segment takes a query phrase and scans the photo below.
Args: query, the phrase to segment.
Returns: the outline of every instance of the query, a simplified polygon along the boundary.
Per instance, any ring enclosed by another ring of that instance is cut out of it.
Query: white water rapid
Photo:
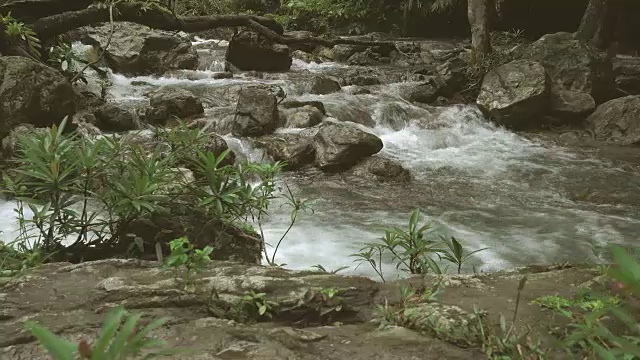
[[[398,96],[402,83],[373,87],[372,94],[353,95],[351,86],[329,95],[310,95],[305,81],[311,73],[337,74],[353,68],[331,63],[309,65],[296,59],[290,74],[269,74],[260,79],[242,73],[231,79],[214,79],[213,75],[223,69],[224,42],[211,48],[201,47],[213,41],[198,39],[201,69],[164,77],[145,77],[127,78],[121,75],[111,75],[110,101],[133,105],[146,102],[144,92],[159,86],[172,86],[189,89],[204,100],[207,116],[214,118],[224,89],[234,85],[260,82],[280,85],[287,92],[288,98],[323,101],[330,116],[342,121],[343,115],[355,110],[365,111],[371,115],[376,125],[366,130],[380,136],[385,146],[380,155],[399,161],[414,174],[416,180],[408,185],[383,184],[347,180],[340,175],[326,176],[313,173],[285,174],[283,178],[301,198],[312,199],[314,214],[302,214],[281,245],[275,261],[293,269],[308,269],[318,263],[330,270],[343,266],[350,266],[342,273],[357,273],[375,277],[374,272],[364,264],[356,268],[351,255],[366,242],[370,242],[383,235],[382,225],[407,226],[410,210],[419,206],[437,231],[458,237],[467,250],[489,247],[474,257],[465,270],[489,271],[535,263],[602,261],[603,248],[612,243],[634,244],[640,231],[640,177],[623,169],[614,154],[610,156],[578,148],[563,148],[543,139],[533,140],[491,125],[474,106],[454,106],[443,108],[421,107],[409,104]],[[274,203],[271,216],[264,225],[267,242],[275,245],[288,226],[290,209]],[[249,140],[225,136],[233,150],[254,161],[266,161],[263,153],[255,149]],[[0,229],[7,240],[16,228],[12,203],[0,203]],[[580,195],[586,192],[599,196],[600,201],[581,201]],[[396,272],[392,265],[386,264],[387,275]]]

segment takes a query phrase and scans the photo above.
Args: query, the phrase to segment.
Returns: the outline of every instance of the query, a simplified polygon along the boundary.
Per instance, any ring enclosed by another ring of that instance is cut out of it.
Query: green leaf
[[[66,340],[59,337],[46,328],[34,322],[27,322],[25,325],[28,330],[38,339],[41,344],[55,360],[74,360],[77,349],[76,345]]]

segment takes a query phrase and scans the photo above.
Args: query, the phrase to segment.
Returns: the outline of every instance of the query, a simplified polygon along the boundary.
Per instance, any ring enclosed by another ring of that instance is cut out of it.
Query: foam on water
[[[236,84],[262,83],[282,85],[290,99],[323,101],[330,116],[341,121],[358,121],[363,112],[370,115],[375,126],[353,125],[380,136],[385,146],[379,155],[397,160],[412,172],[417,181],[407,186],[373,184],[358,186],[341,179],[307,178],[303,175],[286,174],[284,179],[300,197],[313,199],[314,214],[301,214],[280,248],[275,261],[294,269],[308,269],[317,263],[330,270],[350,264],[349,272],[377,276],[367,264],[356,268],[351,255],[365,243],[381,237],[383,225],[406,227],[411,206],[419,206],[435,230],[462,239],[466,248],[472,250],[488,247],[487,251],[478,253],[465,269],[487,271],[533,263],[568,261],[599,260],[591,251],[591,247],[602,247],[609,243],[628,243],[631,236],[640,230],[640,221],[627,209],[578,203],[567,196],[567,187],[576,181],[571,176],[598,175],[605,178],[624,175],[620,169],[605,161],[550,144],[530,140],[488,122],[475,106],[455,106],[440,108],[413,105],[399,97],[402,87],[410,84],[383,86],[376,94],[350,95],[347,90],[327,95],[302,94],[306,85],[297,81],[302,73],[331,72],[347,66],[332,63],[310,64],[294,59],[291,74],[271,75],[273,80],[257,80],[241,74],[231,79],[213,79],[214,71],[207,70],[163,77],[142,76],[130,78],[110,73],[113,85],[110,90],[111,99],[118,101],[147,101],[144,94],[149,90],[165,85],[181,87],[215,87]],[[289,225],[290,209],[279,199],[271,206],[270,215],[263,224],[266,241],[275,246]],[[239,158],[255,162],[270,161],[267,155],[249,140],[226,135],[225,140]],[[0,229],[5,231],[5,240],[16,227],[12,203],[0,201]],[[384,263],[388,277],[399,275],[390,263]],[[194,44],[203,47],[214,41],[196,38]],[[302,129],[278,129],[277,133],[296,133]]]

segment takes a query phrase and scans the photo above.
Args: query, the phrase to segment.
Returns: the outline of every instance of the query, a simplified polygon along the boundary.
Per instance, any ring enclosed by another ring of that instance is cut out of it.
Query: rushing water
[[[311,172],[285,175],[284,179],[300,197],[312,199],[314,214],[303,214],[283,242],[276,260],[294,269],[308,269],[315,264],[322,264],[327,270],[349,265],[347,272],[375,275],[366,265],[356,269],[351,255],[363,245],[381,236],[383,225],[406,226],[410,211],[419,206],[437,231],[458,237],[468,249],[490,248],[476,255],[466,268],[487,271],[534,263],[600,261],[603,248],[612,243],[634,245],[640,226],[640,176],[621,167],[627,159],[620,159],[617,152],[606,153],[560,147],[547,140],[532,140],[492,125],[472,106],[460,106],[436,109],[411,105],[397,96],[403,84],[380,85],[369,95],[353,95],[348,87],[337,93],[326,95],[309,95],[304,81],[313,73],[339,74],[346,66],[330,63],[309,65],[296,60],[291,73],[270,75],[265,79],[253,78],[246,74],[230,79],[214,79],[214,73],[223,70],[224,42],[211,47],[211,41],[197,39],[196,45],[201,56],[200,70],[160,78],[148,77],[127,78],[120,75],[112,75],[111,99],[122,104],[144,104],[146,91],[164,85],[190,89],[203,98],[208,107],[206,115],[214,118],[220,107],[231,106],[232,100],[224,101],[221,90],[231,86],[257,82],[276,84],[284,88],[290,98],[323,101],[331,117],[339,119],[354,109],[369,112],[376,125],[365,129],[381,137],[385,146],[380,155],[398,160],[414,174],[416,180],[408,185],[380,184]],[[289,226],[289,208],[275,202],[271,216],[264,225],[267,241],[274,245]],[[254,161],[269,160],[247,140],[226,136],[231,149]],[[9,234],[15,228],[11,204],[5,203],[0,206],[0,228]],[[599,201],[579,201],[585,193],[594,194]],[[639,152],[629,157],[640,161]],[[387,263],[387,273],[395,272]],[[384,111],[393,106],[397,111]]]

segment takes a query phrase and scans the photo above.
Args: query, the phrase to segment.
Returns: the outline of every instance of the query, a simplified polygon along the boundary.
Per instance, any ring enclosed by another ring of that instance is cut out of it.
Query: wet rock
[[[363,46],[353,45],[340,44],[334,46],[332,50],[332,56],[328,57],[339,62],[345,62],[352,56],[358,52],[364,51],[367,48]]]
[[[122,132],[133,130],[138,128],[135,118],[131,112],[116,105],[111,103],[107,103],[98,108],[94,113],[97,121],[96,124],[99,129],[107,131]]]
[[[379,118],[379,125],[389,128],[396,131],[399,131],[405,128],[408,124],[410,120],[409,114],[400,104],[393,102],[395,103],[386,103],[382,104],[378,110],[377,114]]]
[[[613,67],[616,87],[623,93],[627,95],[640,95],[640,57],[617,56],[613,61]]]
[[[530,121],[548,109],[550,88],[549,79],[544,67],[535,61],[525,60],[516,60],[492,70],[484,77],[480,92],[477,99],[477,103],[481,110],[488,114],[499,124],[517,128],[525,128],[533,125]]]
[[[607,55],[586,43],[575,39],[571,33],[556,33],[545,35],[524,50],[524,57],[538,62],[544,66],[554,84],[564,89],[587,93],[591,95],[597,103],[601,103],[613,97],[614,83],[613,68],[610,60]]]
[[[323,172],[337,172],[344,171],[349,169],[367,157],[377,153],[383,148],[382,140],[376,136],[351,126],[344,124],[333,123],[323,126],[314,137],[314,147],[316,150],[316,164]]]
[[[0,158],[8,159],[18,154],[19,148],[19,137],[22,136],[37,135],[35,134],[41,135],[49,131],[45,128],[36,128],[30,124],[23,124],[17,126],[10,131],[8,135],[1,140]]]
[[[447,61],[443,64],[436,66],[435,72],[437,75],[438,82],[440,83],[439,91],[439,95],[450,96],[461,90],[461,87],[467,83],[466,72],[468,65],[465,61],[457,57]]]
[[[150,106],[145,115],[146,121],[152,124],[163,124],[169,119],[175,117],[183,119],[203,114],[204,108],[201,100],[197,97],[189,90],[164,86],[150,94]]]
[[[86,139],[94,139],[102,135],[102,134],[101,130],[92,123],[88,122],[78,122],[75,131],[78,134],[82,137]]]
[[[76,96],[72,86],[62,74],[43,64],[20,56],[6,56],[0,58],[0,97],[1,101],[0,108],[0,138],[4,137],[15,127],[22,124],[31,124],[37,127],[48,127],[55,123],[59,123],[67,116],[73,116],[76,110],[75,101]]]
[[[260,138],[255,144],[264,149],[269,156],[275,161],[282,161],[286,162],[285,170],[297,170],[313,163],[315,159],[315,147],[314,149],[312,138],[296,134],[277,134]]]
[[[587,118],[586,122],[595,135],[596,139],[603,140],[622,145],[636,145],[640,144],[640,96],[628,96],[611,100],[598,106],[594,112]]]
[[[399,163],[395,161],[377,156],[373,156],[365,159],[353,167],[350,172],[351,174],[360,178],[375,180],[377,182],[383,182],[406,183],[412,181],[412,176],[409,170],[405,168]]]
[[[207,246],[215,248],[210,257],[215,260],[228,260],[251,264],[260,264],[262,256],[262,241],[258,235],[246,233],[233,225],[225,224],[216,219],[211,219],[204,210],[194,205],[174,204],[170,210],[169,214],[164,215],[156,214],[147,219],[139,219],[118,228],[118,234],[123,234],[120,238],[121,246],[129,246],[134,237],[125,235],[133,234],[143,240],[146,254],[155,255],[155,243],[160,243],[165,254],[170,254],[168,246],[169,242],[180,237],[187,237],[194,246],[201,249]]]
[[[322,63],[322,60],[318,57],[312,54],[305,52],[301,50],[296,50],[291,53],[293,58],[301,60],[307,63]]]
[[[346,86],[350,86],[354,85],[359,86],[367,86],[378,85],[382,83],[380,79],[375,76],[371,76],[363,74],[355,74],[344,77],[341,82],[341,85]]]
[[[276,97],[268,91],[260,88],[245,88],[240,91],[238,99],[232,132],[236,135],[243,136],[258,136],[272,133],[277,127],[279,123],[279,115]]]
[[[325,46],[319,45],[321,46],[317,46],[313,52],[313,54],[323,60],[334,61],[335,59],[335,54],[334,50]]]
[[[306,128],[314,126],[322,122],[324,116],[322,112],[315,107],[310,105],[305,105],[305,106],[296,108],[284,109],[280,114],[283,118],[279,120],[284,124],[284,127],[291,128]]]
[[[360,107],[356,104],[348,103],[340,103],[338,104],[327,104],[327,106],[330,106],[329,114],[340,121],[351,122],[369,127],[371,128],[377,125],[368,111]]]
[[[440,85],[435,77],[427,77],[426,81],[420,84],[414,85],[409,86],[404,89],[401,94],[405,99],[411,102],[430,103],[436,100],[438,96],[440,89]]]
[[[300,42],[295,44],[290,45],[291,48],[297,50],[307,53],[312,53],[316,50],[317,46],[312,42],[305,42],[300,40],[315,37],[316,35],[309,31],[285,31],[285,37],[299,40]]]
[[[226,60],[235,67],[240,70],[247,71],[253,70],[258,71],[288,71],[292,63],[292,59],[289,47],[281,44],[276,44],[260,35],[254,32],[248,31],[243,31],[232,38],[227,49]]]
[[[583,92],[579,92],[561,89],[555,87],[551,89],[550,98],[550,109],[552,114],[563,118],[571,119],[582,118],[590,114],[596,107],[595,101],[591,95]]]
[[[323,95],[333,93],[341,90],[339,83],[335,80],[327,76],[317,75],[311,78],[311,85],[310,94],[316,94]]]
[[[372,66],[376,65],[381,62],[384,62],[379,55],[380,54],[375,53],[369,49],[362,52],[358,52],[349,57],[347,61],[346,60],[347,64],[357,66]]]
[[[160,75],[169,70],[182,69],[196,70],[198,66],[198,55],[188,38],[178,37],[169,32],[152,29],[146,26],[127,22],[116,22],[113,37],[105,55],[106,62],[114,71],[130,75]],[[111,31],[111,25],[107,24],[103,26],[87,28],[83,42],[100,48],[106,45]]]
[[[298,108],[307,106],[311,106],[314,107],[320,111],[324,115],[326,115],[326,111],[325,107],[323,103],[319,101],[310,101],[290,100],[286,100],[281,103],[280,104],[279,106],[285,109]]]

